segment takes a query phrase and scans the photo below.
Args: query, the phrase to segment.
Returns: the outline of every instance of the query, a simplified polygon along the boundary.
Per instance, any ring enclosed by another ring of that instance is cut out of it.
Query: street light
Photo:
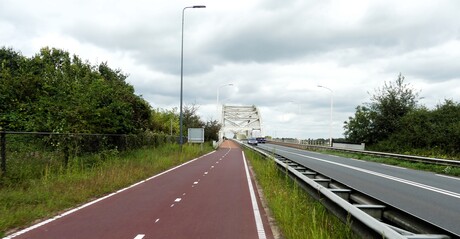
[[[329,88],[324,86],[318,85],[318,87],[323,88],[329,90],[331,94],[330,103],[330,125],[329,134],[330,138],[329,143],[330,147],[332,147],[332,122],[333,106],[333,91]]]
[[[293,103],[293,104],[297,105],[298,109],[298,113],[300,116],[301,112],[301,104],[295,101],[291,101],[293,100],[289,101],[289,103]]]
[[[206,8],[206,6],[202,5],[194,5],[196,6],[191,6],[183,8],[182,15],[182,29],[181,48],[181,76],[180,95],[180,147],[182,152],[183,138],[183,112],[182,108],[183,102],[183,55],[184,35],[184,14],[186,9],[189,8]]]
[[[217,93],[216,96],[217,94],[216,104],[217,120],[219,120],[220,119],[219,114],[219,94],[220,88],[222,88],[228,86],[233,86],[233,83],[229,83],[229,84],[220,85],[217,89]]]
[[[219,115],[219,92],[220,88],[222,88],[226,86],[233,86],[233,83],[229,83],[229,84],[220,85],[217,89],[217,93],[216,106],[217,119],[222,126],[223,122],[223,117],[221,120],[221,117]],[[218,141],[219,143],[223,135],[222,129],[220,129],[218,135]]]

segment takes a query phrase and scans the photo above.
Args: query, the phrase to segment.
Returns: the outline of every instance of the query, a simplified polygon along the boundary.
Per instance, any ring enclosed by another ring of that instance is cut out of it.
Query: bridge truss
[[[222,110],[222,126],[221,131],[219,134],[221,138],[225,132],[231,132],[238,136],[236,137],[243,135],[247,137],[259,136],[263,135],[262,130],[262,120],[259,109],[255,105],[249,106],[235,106],[223,105]],[[259,135],[254,135],[256,131]]]

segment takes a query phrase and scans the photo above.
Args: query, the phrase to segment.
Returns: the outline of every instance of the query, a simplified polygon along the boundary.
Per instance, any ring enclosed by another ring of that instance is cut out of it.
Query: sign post
[[[204,136],[204,128],[188,128],[188,142],[191,143],[200,143],[201,145],[201,150],[203,150]]]

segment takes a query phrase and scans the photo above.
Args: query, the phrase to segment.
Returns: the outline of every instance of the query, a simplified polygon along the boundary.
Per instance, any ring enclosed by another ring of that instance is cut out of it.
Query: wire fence
[[[155,134],[147,132],[139,134],[89,134],[77,133],[73,134],[67,133],[33,132],[22,132],[0,131],[0,174],[2,177],[6,176],[10,178],[21,178],[21,175],[25,174],[29,177],[36,174],[37,177],[49,168],[66,168],[73,159],[98,154],[102,156],[128,150],[137,149],[144,147],[156,147],[165,144],[178,142],[178,137],[161,134]]]

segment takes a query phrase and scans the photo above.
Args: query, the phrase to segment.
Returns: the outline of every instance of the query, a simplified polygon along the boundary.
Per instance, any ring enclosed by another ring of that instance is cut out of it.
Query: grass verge
[[[397,166],[407,168],[426,171],[447,175],[460,177],[460,168],[456,167],[440,165],[431,164],[419,162],[409,161],[400,159],[385,157],[379,157],[370,155],[355,153],[342,152],[330,150],[319,150],[318,152],[325,154],[334,155],[342,157],[357,159],[367,161]]]
[[[22,228],[44,218],[48,218],[64,210],[71,208],[125,187],[197,157],[213,150],[208,144],[202,152],[199,145],[184,145],[182,155],[179,154],[179,146],[175,144],[167,144],[156,148],[142,149],[121,153],[111,152],[73,159],[67,168],[44,170],[41,177],[19,182],[15,181],[10,181],[6,178],[2,178],[0,184],[0,237],[5,236],[9,230],[16,228]],[[90,166],[87,165],[90,160]]]
[[[245,150],[246,157],[248,158],[255,173],[255,176],[262,188],[269,207],[284,237],[289,239],[304,238],[360,238],[353,233],[350,226],[343,223],[336,217],[330,213],[317,201],[311,197],[289,178],[286,173],[279,171],[274,161],[264,159],[259,155],[249,150]]]

